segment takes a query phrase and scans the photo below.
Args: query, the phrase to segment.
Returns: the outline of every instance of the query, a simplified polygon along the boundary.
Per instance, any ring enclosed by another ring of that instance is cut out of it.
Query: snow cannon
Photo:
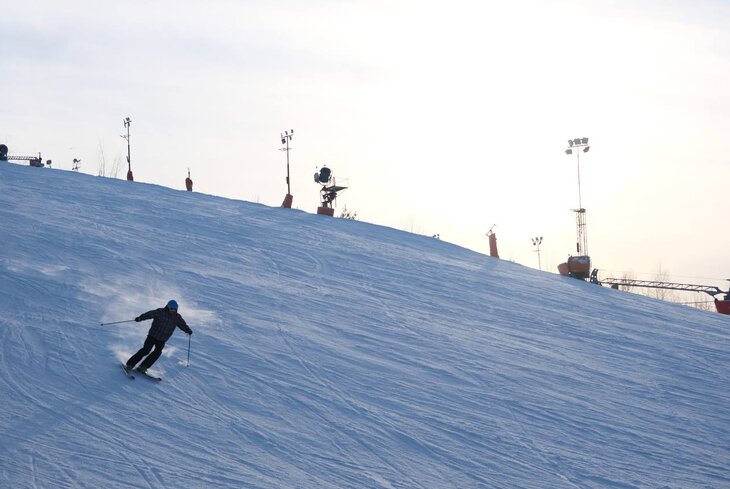
[[[321,185],[320,194],[320,199],[321,203],[317,210],[317,214],[326,215],[332,217],[334,216],[334,203],[338,193],[348,188],[345,186],[338,186],[331,170],[324,165],[319,171],[314,173],[314,181]]]
[[[314,174],[315,183],[326,184],[330,181],[331,177],[331,170],[324,166],[319,171]]]
[[[568,276],[584,280],[590,276],[590,270],[591,262],[589,256],[584,255],[582,256],[573,256],[569,257],[567,262],[558,265],[558,270],[561,275]]]
[[[725,296],[725,300],[721,300],[715,299],[714,301],[716,309],[718,313],[723,314],[730,315],[730,294]]]
[[[730,315],[730,288],[728,291],[724,292],[724,299],[718,299],[715,295],[714,300],[715,306],[718,313],[723,314]]]

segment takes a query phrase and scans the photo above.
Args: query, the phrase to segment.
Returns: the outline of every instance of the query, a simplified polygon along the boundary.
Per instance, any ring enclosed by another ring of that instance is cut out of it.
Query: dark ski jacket
[[[154,309],[139,316],[139,320],[153,319],[148,335],[160,341],[166,342],[172,335],[176,326],[188,334],[192,334],[191,330],[182,317],[175,311],[164,308]]]

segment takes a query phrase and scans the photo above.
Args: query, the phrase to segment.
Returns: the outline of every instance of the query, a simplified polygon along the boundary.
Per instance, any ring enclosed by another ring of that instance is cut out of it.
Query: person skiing
[[[178,327],[189,335],[192,335],[192,331],[178,312],[178,303],[174,300],[170,300],[165,307],[149,311],[142,314],[134,319],[137,323],[149,319],[153,320],[146,339],[142,348],[129,358],[126,363],[127,370],[136,370],[144,374],[148,368],[152,366],[160,356],[167,340],[171,337],[176,327]],[[139,366],[135,369],[135,367],[143,357],[146,357]]]

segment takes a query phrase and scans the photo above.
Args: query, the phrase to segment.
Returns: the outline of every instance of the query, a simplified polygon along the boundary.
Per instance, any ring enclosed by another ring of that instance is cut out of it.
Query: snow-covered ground
[[[440,241],[370,224],[77,173],[1,163],[0,178],[0,486],[10,488],[678,488],[730,488],[730,317],[607,289],[502,261]],[[188,367],[188,337],[178,330],[151,371],[164,377],[162,383],[127,379],[118,365],[142,345],[150,322],[100,326],[102,322],[128,320],[173,298],[194,331]]]

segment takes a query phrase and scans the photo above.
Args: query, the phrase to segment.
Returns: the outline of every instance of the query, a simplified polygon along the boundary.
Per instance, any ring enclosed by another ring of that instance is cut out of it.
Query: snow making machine
[[[337,185],[334,176],[330,168],[323,166],[319,171],[314,174],[314,181],[321,186],[320,191],[320,206],[318,207],[317,214],[326,215],[331,217],[334,216],[334,203],[339,193],[347,189],[347,186]]]
[[[9,150],[7,145],[3,144],[0,144],[0,161],[28,161],[29,165],[35,167],[43,167],[44,165],[42,158],[41,153],[38,153],[38,156],[24,156],[20,155],[16,156],[10,155],[8,154]],[[50,167],[51,165],[51,160],[49,160],[45,163]]]
[[[590,256],[584,255],[578,256],[570,256],[567,261],[558,265],[558,270],[561,275],[568,276],[584,280],[590,277],[591,270],[590,272],[591,263]]]

